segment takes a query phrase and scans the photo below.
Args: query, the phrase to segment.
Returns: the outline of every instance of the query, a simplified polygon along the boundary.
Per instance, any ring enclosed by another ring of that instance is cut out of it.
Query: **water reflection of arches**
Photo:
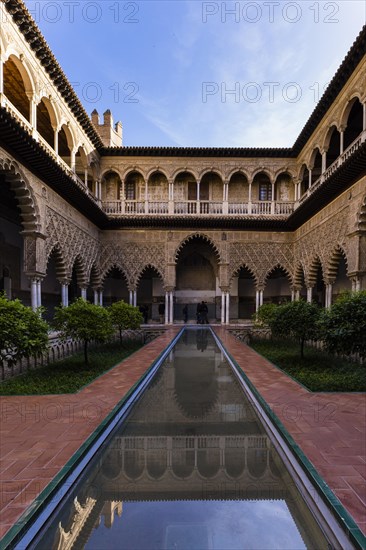
[[[218,398],[218,385],[216,376],[214,374],[215,367],[210,364],[202,358],[199,363],[193,362],[187,362],[186,358],[181,358],[175,357],[175,394],[177,403],[186,418],[204,418],[214,408]]]
[[[257,448],[249,448],[247,451],[247,467],[249,472],[253,477],[258,478],[263,476],[267,469],[267,459],[268,453],[267,449]]]
[[[147,473],[151,478],[155,479],[159,479],[163,476],[166,471],[168,465],[167,462],[167,453],[165,447],[165,438],[155,437],[157,438],[149,438],[147,442],[148,447],[146,454],[146,469]]]
[[[182,479],[188,478],[193,473],[195,466],[195,442],[194,438],[184,438],[184,440],[181,438],[173,438],[172,445],[172,470],[176,477]]]
[[[132,480],[136,480],[140,478],[144,472],[145,466],[145,453],[144,449],[140,449],[128,449],[124,451],[124,472],[127,478]]]
[[[245,441],[239,438],[228,438],[226,442],[224,453],[225,468],[226,472],[230,477],[234,479],[239,477],[243,474],[246,464]]]
[[[102,471],[104,476],[109,479],[113,479],[117,478],[120,474],[122,469],[122,454],[120,450],[116,452],[112,450],[103,458]]]
[[[207,448],[206,446],[208,441],[206,439],[201,441],[199,439],[199,448],[197,454],[197,469],[200,474],[206,479],[210,479],[215,477],[218,473],[220,469],[220,457],[219,438],[215,438],[217,439],[208,442],[212,444]]]

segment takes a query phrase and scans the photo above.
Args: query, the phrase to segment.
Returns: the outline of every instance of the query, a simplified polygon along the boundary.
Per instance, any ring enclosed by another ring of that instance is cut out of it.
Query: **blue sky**
[[[115,121],[121,120],[124,128],[124,145],[259,147],[286,147],[292,145],[366,20],[366,4],[365,0],[321,1],[207,1],[191,0],[140,1],[108,0],[96,1],[80,0],[70,1],[27,0],[26,4],[89,114],[96,107],[101,115],[107,108],[111,109]]]

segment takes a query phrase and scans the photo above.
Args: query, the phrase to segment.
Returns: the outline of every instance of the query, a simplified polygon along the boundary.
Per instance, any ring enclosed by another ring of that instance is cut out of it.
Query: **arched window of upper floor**
[[[340,133],[337,128],[334,124],[328,131],[328,139],[330,135],[328,149],[326,155],[326,169],[339,157],[340,153]]]
[[[346,150],[357,138],[363,131],[363,107],[361,103],[358,98],[353,100],[353,104],[349,112],[347,120],[347,124],[346,128],[344,132],[344,150]]]
[[[272,196],[272,185],[270,180],[267,174],[263,172],[259,172],[261,173],[256,174],[253,180],[252,187],[252,196],[255,201],[257,196],[259,201],[271,201],[275,199]]]
[[[47,98],[42,98],[37,107],[37,130],[39,133],[52,148],[54,148],[55,140],[55,130],[57,127],[57,123],[54,111],[52,106],[50,102]]]
[[[7,98],[12,104],[26,120],[30,121],[30,99],[27,95],[30,91],[30,84],[26,82],[25,78],[21,72],[21,63],[15,56],[11,56],[5,63],[3,69],[4,93]]]
[[[102,182],[102,197],[104,201],[113,201],[122,199],[122,184],[121,179],[118,173],[112,170],[111,170],[103,175]]]
[[[301,177],[301,195],[302,195],[308,190],[309,186],[309,171],[306,165],[304,164],[302,167],[301,172],[302,176]]]
[[[71,153],[73,149],[73,139],[70,131],[66,124],[63,124],[58,134],[58,153],[61,158],[71,167]]]
[[[139,172],[134,171],[134,172],[129,173],[125,180],[125,199],[129,201],[136,200],[137,200],[138,190],[138,185],[142,178],[142,177]]]
[[[291,175],[286,172],[282,172],[276,177],[275,184],[275,192],[277,201],[294,201],[294,187]]]
[[[322,156],[318,147],[313,152],[312,158],[313,160],[313,164],[311,176],[311,185],[312,185],[318,180],[321,175],[322,171]]]

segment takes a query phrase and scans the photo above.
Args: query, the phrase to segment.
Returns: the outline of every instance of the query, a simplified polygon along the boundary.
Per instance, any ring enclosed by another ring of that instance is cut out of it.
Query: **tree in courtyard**
[[[18,299],[10,301],[2,294],[0,294],[0,359],[2,374],[2,378],[4,378],[5,372],[5,364],[11,366],[23,358],[37,355],[42,353],[47,349],[48,343],[48,324],[40,317],[41,309],[34,311],[29,307],[24,306]]]
[[[314,304],[300,300],[287,303],[277,307],[274,314],[269,323],[272,331],[273,336],[285,338],[288,337],[298,341],[300,345],[300,354],[303,359],[304,355],[304,345],[306,340],[317,340],[319,335],[318,324],[320,316],[320,310],[318,306]]]
[[[362,358],[366,358],[366,290],[357,292],[349,292],[342,294],[334,304],[328,309],[323,311],[320,323],[322,333],[322,337],[328,350],[332,353],[339,353],[347,355],[358,353]]]
[[[143,317],[141,313],[138,308],[128,304],[122,300],[121,301],[115,302],[109,307],[109,311],[113,325],[113,326],[119,330],[120,340],[121,345],[122,343],[122,331],[129,329],[138,329],[143,321]]]
[[[110,316],[107,310],[101,306],[92,304],[86,301],[82,298],[78,298],[74,303],[67,307],[59,307],[55,309],[54,324],[55,329],[60,331],[60,337],[64,340],[71,338],[83,341],[85,365],[88,365],[88,347],[91,341],[103,343],[109,340],[113,334],[113,327]]]
[[[264,304],[258,308],[258,311],[253,315],[254,321],[256,326],[261,327],[269,327],[278,307],[275,303],[269,303],[268,304]]]

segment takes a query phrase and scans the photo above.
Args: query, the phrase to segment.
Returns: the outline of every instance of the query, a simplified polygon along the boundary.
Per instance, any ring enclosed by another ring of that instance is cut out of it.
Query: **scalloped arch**
[[[174,259],[177,263],[180,252],[186,244],[194,239],[199,239],[205,241],[210,245],[211,245],[213,249],[219,264],[221,260],[221,254],[219,248],[216,244],[210,237],[203,233],[196,232],[189,235],[183,239],[176,249],[174,255]]]
[[[315,256],[317,257],[314,257],[310,264],[308,274],[308,282],[310,287],[312,287],[316,284],[319,266],[321,268],[322,276],[324,282],[325,274],[324,266],[319,256]]]
[[[238,273],[239,273],[242,268],[246,269],[251,275],[253,279],[255,285],[258,285],[259,280],[253,268],[248,265],[248,264],[244,262],[235,268],[230,277],[230,284],[232,280]]]
[[[77,283],[79,288],[86,288],[88,285],[88,280],[86,272],[85,262],[83,258],[78,254],[72,259],[69,265],[69,274],[71,279],[74,268],[75,270],[77,279]]]
[[[144,266],[140,271],[136,278],[136,285],[137,287],[144,273],[145,272],[149,269],[151,269],[155,270],[161,279],[163,284],[165,283],[164,279],[164,275],[161,271],[159,267],[155,265],[151,262],[150,262]]]
[[[345,260],[347,272],[348,272],[348,260],[347,255],[343,247],[337,245],[333,250],[330,255],[327,264],[325,272],[325,278],[329,281],[334,281],[337,277],[338,270],[340,262],[342,258]]]
[[[359,211],[358,218],[358,227],[360,231],[366,231],[366,194],[363,201],[363,202]]]
[[[267,272],[264,278],[264,284],[266,284],[270,275],[277,269],[281,269],[285,274],[288,279],[291,286],[293,282],[293,278],[288,268],[281,264],[282,263],[277,263],[271,267]]]
[[[47,267],[52,255],[55,261],[56,272],[56,276],[57,280],[61,281],[62,280],[67,279],[67,267],[65,259],[65,255],[60,243],[56,243],[49,252],[46,263],[47,263]]]
[[[104,284],[105,280],[108,276],[108,275],[113,269],[117,269],[122,275],[125,280],[128,287],[129,287],[129,279],[127,274],[125,270],[121,264],[113,261],[107,265],[103,271],[100,275],[100,278],[101,284]]]
[[[22,226],[25,231],[36,232],[41,232],[41,221],[38,204],[30,184],[26,178],[19,169],[17,164],[13,160],[0,158],[0,174],[4,173],[5,178],[16,197],[21,213]]]

